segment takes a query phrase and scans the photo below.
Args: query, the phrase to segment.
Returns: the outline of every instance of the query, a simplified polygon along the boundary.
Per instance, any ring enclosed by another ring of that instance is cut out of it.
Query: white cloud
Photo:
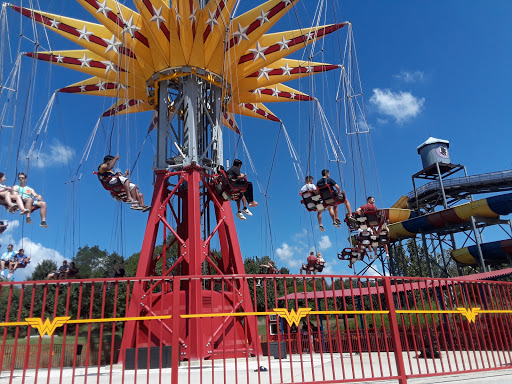
[[[402,71],[398,74],[393,76],[393,77],[402,81],[406,83],[412,83],[423,82],[425,79],[425,75],[423,71],[416,71],[411,72],[407,71]]]
[[[8,226],[3,235],[5,236],[5,235],[10,233],[14,231],[14,229],[18,228],[20,225],[20,221],[18,220],[13,220],[11,221],[5,220],[2,221],[8,221]]]
[[[339,274],[339,267],[338,263],[339,261],[337,258],[329,257],[322,272],[318,274],[325,275],[330,275]]]
[[[286,266],[291,268],[296,267],[300,267],[301,263],[301,262],[300,258],[296,257],[294,257],[297,251],[298,250],[294,247],[290,246],[286,243],[283,243],[281,247],[277,248],[276,253],[276,254],[280,261],[286,264]]]
[[[397,123],[402,123],[409,119],[418,115],[422,110],[426,98],[417,98],[410,93],[401,91],[395,93],[388,89],[383,90],[376,88],[373,92],[370,102],[377,107],[378,112],[384,115],[392,117],[396,120]]]
[[[9,227],[0,237],[0,242],[2,245],[2,253],[4,252],[8,244],[13,244],[16,253],[21,247],[25,250],[25,254],[31,257],[31,261],[25,269],[17,269],[12,277],[17,281],[22,281],[31,275],[36,266],[42,261],[46,259],[49,259],[53,261],[59,266],[65,258],[62,254],[56,250],[46,247],[40,243],[34,243],[31,239],[26,237],[21,239],[20,241],[15,241],[11,233],[13,229],[20,225],[18,220],[9,222]],[[5,271],[5,275],[6,277],[9,271]]]
[[[327,235],[323,235],[318,243],[318,246],[320,250],[325,250],[331,247],[332,245],[332,243]]]
[[[284,260],[289,258],[294,255],[292,254],[294,253],[292,249],[287,243],[283,243],[281,247],[276,250],[276,253],[278,257],[282,260]]]
[[[364,276],[382,276],[381,271],[380,273],[379,268],[373,269],[375,268],[368,268],[366,272],[365,271]]]
[[[335,274],[335,272],[333,266],[331,264],[327,264],[329,265],[326,265],[321,273],[318,274],[322,274],[327,275],[331,275]]]
[[[75,153],[74,149],[68,146],[62,144],[58,141],[55,141],[55,143],[49,145],[48,151],[39,153],[37,157],[33,159],[33,163],[30,164],[38,168],[42,168],[54,166],[62,166],[68,164],[73,157]]]

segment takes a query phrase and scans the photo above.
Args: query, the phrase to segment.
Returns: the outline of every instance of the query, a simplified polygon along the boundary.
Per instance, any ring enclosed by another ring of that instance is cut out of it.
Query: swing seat
[[[245,177],[241,179],[235,180],[231,180],[223,169],[219,169],[218,173],[212,176],[211,181],[214,188],[222,199],[226,201],[234,200],[238,200],[242,193],[246,192],[247,188],[247,178]]]
[[[0,234],[1,234],[7,229],[8,225],[8,221],[6,220],[0,220]]]
[[[349,215],[347,213],[345,220],[350,229],[354,230],[361,229],[365,230],[369,227],[377,227],[385,223],[386,217],[382,210],[374,210],[370,211],[364,211],[362,215],[354,214],[353,219],[349,219]]]
[[[276,267],[260,266],[260,274],[279,274],[279,272]]]
[[[110,184],[110,180],[116,176],[110,176],[104,177],[99,175],[98,172],[93,172],[93,174],[97,175],[99,180],[103,187],[105,189],[110,192],[110,195],[116,200],[120,202],[125,202],[129,200],[129,199],[125,191],[122,183],[121,183],[118,178],[118,182],[114,184]]]
[[[381,211],[377,210],[371,210],[373,211],[368,211],[364,212],[362,216],[366,217],[366,221],[367,225],[372,226],[378,226],[384,223],[384,216]]]
[[[304,263],[302,265],[301,271],[301,275],[303,270],[306,274],[310,274],[313,273],[316,269],[316,264],[314,265],[307,263],[308,264]]]
[[[315,268],[318,272],[322,272],[325,266],[325,260],[320,260],[322,261],[317,261],[316,266],[315,264]]]
[[[363,230],[364,231],[360,233],[358,240],[359,243],[363,245],[367,245],[370,244],[371,240],[371,234],[369,231]]]
[[[8,205],[3,197],[0,197],[0,206],[3,206],[6,210],[8,209]],[[31,211],[31,213],[39,209],[39,206],[33,205]]]
[[[355,248],[344,248],[342,252],[338,254],[338,258],[341,260],[347,261],[351,261],[352,259],[359,260],[363,260],[367,253],[365,249]]]
[[[329,185],[324,186],[316,189],[316,190],[299,193],[301,195],[302,199],[301,203],[304,205],[309,212],[316,211],[321,211],[325,210],[328,206],[336,206],[345,202],[345,192],[336,193],[335,194]]]
[[[384,244],[388,244],[390,240],[390,237],[388,231],[384,230],[382,230],[381,233],[378,238],[379,244],[383,245]]]

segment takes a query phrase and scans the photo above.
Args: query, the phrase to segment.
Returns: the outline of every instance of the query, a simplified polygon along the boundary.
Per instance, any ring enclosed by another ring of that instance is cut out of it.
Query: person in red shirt
[[[313,267],[315,266],[317,262],[317,258],[314,253],[313,250],[307,258],[308,267]]]
[[[371,196],[370,195],[367,199],[367,203],[356,210],[356,212],[358,215],[362,215],[367,212],[371,211],[375,211],[374,212],[378,210],[377,206],[375,204],[375,197]]]

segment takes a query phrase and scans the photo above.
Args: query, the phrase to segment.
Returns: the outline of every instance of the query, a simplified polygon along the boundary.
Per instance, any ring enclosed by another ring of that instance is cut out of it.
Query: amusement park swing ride
[[[234,16],[240,1],[234,0],[207,1],[195,0],[134,0],[135,10],[114,0],[76,0],[98,21],[94,23],[5,3],[3,9],[8,7],[80,46],[80,50],[60,50],[27,52],[22,55],[83,73],[90,78],[62,88],[57,92],[111,97],[117,100],[101,117],[108,117],[155,110],[156,148],[153,195],[136,276],[142,279],[160,275],[203,276],[206,268],[218,276],[243,275],[245,271],[230,201],[246,188],[229,180],[224,171],[224,126],[240,135],[234,114],[278,122],[282,122],[264,103],[274,102],[317,101],[314,97],[287,86],[285,82],[340,69],[344,78],[351,78],[342,65],[287,58],[292,54],[345,27],[352,28],[348,22],[270,33],[269,29],[291,10],[298,0],[269,0],[238,16]],[[199,278],[172,284],[141,282],[135,284],[127,312],[128,317],[168,315],[177,297],[183,305],[179,312],[198,314],[212,310],[224,312],[254,312],[247,284],[235,279],[221,282],[222,288],[210,289]],[[171,319],[160,320],[161,327],[149,326],[143,321],[137,327],[134,322],[126,324],[121,349],[128,349],[138,345],[156,345],[159,339],[168,345],[174,332],[179,332],[182,358],[206,358],[222,351],[234,356],[245,353],[256,354],[260,349],[256,322],[237,320],[234,324],[222,318],[214,318],[216,333],[202,336],[202,319],[192,319],[186,328],[175,329]],[[324,131],[335,154],[339,145],[333,130]],[[178,259],[169,266],[166,250],[173,246],[177,249]],[[353,97],[346,97],[352,121],[357,114]],[[220,256],[212,252],[211,245],[213,236],[219,237]],[[162,239],[162,253],[154,254],[158,238]],[[342,93],[352,92],[351,87],[344,84]],[[292,158],[295,151],[292,144],[288,142]],[[157,262],[164,266],[157,272]],[[323,203],[328,206],[339,202]]]

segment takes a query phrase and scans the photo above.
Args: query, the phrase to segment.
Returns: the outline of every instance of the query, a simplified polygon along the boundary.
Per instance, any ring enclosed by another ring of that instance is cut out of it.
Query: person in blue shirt
[[[7,251],[2,254],[0,258],[0,278],[3,279],[4,277],[4,271],[6,266],[9,267],[9,263],[11,259],[15,257],[16,253],[13,250],[13,245],[9,244],[7,248]]]
[[[12,258],[11,259],[9,263],[9,273],[7,277],[8,281],[11,278],[14,273],[19,267],[23,268],[27,267],[26,266],[30,261],[30,257],[26,255],[25,256],[24,249],[19,249],[18,253]]]

